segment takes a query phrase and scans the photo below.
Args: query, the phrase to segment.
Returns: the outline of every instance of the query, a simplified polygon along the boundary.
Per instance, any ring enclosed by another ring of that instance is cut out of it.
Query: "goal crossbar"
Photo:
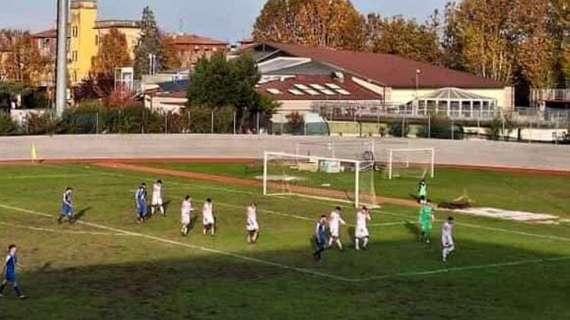
[[[435,148],[399,148],[395,149],[389,149],[388,154],[388,176],[391,181],[393,177],[394,158],[394,154],[399,153],[407,154],[420,153],[429,153],[429,173],[431,178],[435,178]],[[416,164],[408,158],[405,165]]]

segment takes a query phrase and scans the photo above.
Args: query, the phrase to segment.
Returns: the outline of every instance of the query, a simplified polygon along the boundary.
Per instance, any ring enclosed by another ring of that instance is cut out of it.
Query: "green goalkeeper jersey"
[[[424,225],[428,226],[432,224],[432,216],[433,208],[429,206],[422,206],[422,207],[420,210],[420,218],[419,220],[422,225]]]

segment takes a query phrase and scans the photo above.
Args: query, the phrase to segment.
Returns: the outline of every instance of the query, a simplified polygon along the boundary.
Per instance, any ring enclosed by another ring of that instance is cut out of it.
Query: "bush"
[[[51,113],[47,112],[46,113],[40,114],[33,113],[27,116],[25,121],[26,125],[26,134],[33,135],[56,134],[60,128],[59,125],[59,121]]]
[[[19,126],[16,122],[12,120],[9,113],[0,111],[0,136],[4,136],[17,134],[19,130]]]
[[[463,139],[464,135],[464,129],[462,125],[458,124],[452,122],[449,118],[445,117],[436,116],[430,118],[430,126],[425,126],[419,133],[420,137],[428,138],[429,137],[437,139],[452,139],[459,140]]]
[[[410,128],[409,125],[404,124],[404,126],[403,127],[401,122],[394,122],[389,125],[389,134],[394,137],[407,137],[409,133]]]
[[[510,116],[506,116],[505,115],[503,119],[500,115],[493,119],[487,129],[487,133],[490,139],[495,140],[499,140],[503,136],[508,141],[508,136],[513,130],[515,126]],[[504,122],[504,133],[503,130],[503,120]]]

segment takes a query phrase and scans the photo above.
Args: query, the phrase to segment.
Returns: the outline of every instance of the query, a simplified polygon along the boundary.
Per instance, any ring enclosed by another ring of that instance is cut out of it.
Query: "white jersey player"
[[[357,212],[356,217],[355,240],[355,248],[357,251],[360,250],[360,241],[362,241],[362,249],[366,249],[369,241],[369,232],[367,227],[367,223],[371,220],[369,209],[365,206],[364,206]]]
[[[215,226],[214,207],[211,199],[209,197],[204,204],[202,212],[203,220],[203,234],[206,235],[209,231],[211,236],[215,236]]]
[[[248,234],[247,239],[248,243],[253,244],[255,244],[259,235],[259,225],[257,219],[257,208],[255,203],[252,203],[247,207],[246,212],[246,229]]]
[[[331,247],[335,242],[339,250],[343,250],[342,244],[340,240],[340,224],[346,224],[344,220],[342,219],[341,214],[341,207],[336,207],[334,211],[331,212],[328,219],[330,236],[328,246]]]
[[[156,209],[158,209],[162,215],[165,215],[165,211],[163,206],[162,191],[162,182],[161,180],[157,180],[153,185],[152,193],[151,210],[151,214],[155,213]]]
[[[184,237],[188,234],[190,228],[192,217],[191,219],[191,214],[193,210],[192,205],[191,198],[188,194],[182,203],[181,210],[181,226],[182,224],[181,232]]]
[[[450,254],[455,250],[453,237],[454,217],[449,217],[442,227],[441,239],[442,241],[442,261],[445,263]]]

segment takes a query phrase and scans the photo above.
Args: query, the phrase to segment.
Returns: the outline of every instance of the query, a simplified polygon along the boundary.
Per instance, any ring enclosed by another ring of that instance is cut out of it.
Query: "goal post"
[[[281,196],[292,195],[338,201],[352,204],[356,207],[363,205],[373,207],[377,205],[374,183],[374,171],[366,162],[360,160],[301,155],[277,152],[265,152],[263,162],[263,195],[267,196],[276,195]]]
[[[435,148],[401,148],[399,149],[388,149],[388,161],[387,165],[388,169],[388,178],[391,180],[396,177],[405,177],[424,178],[426,177],[435,178]]]

